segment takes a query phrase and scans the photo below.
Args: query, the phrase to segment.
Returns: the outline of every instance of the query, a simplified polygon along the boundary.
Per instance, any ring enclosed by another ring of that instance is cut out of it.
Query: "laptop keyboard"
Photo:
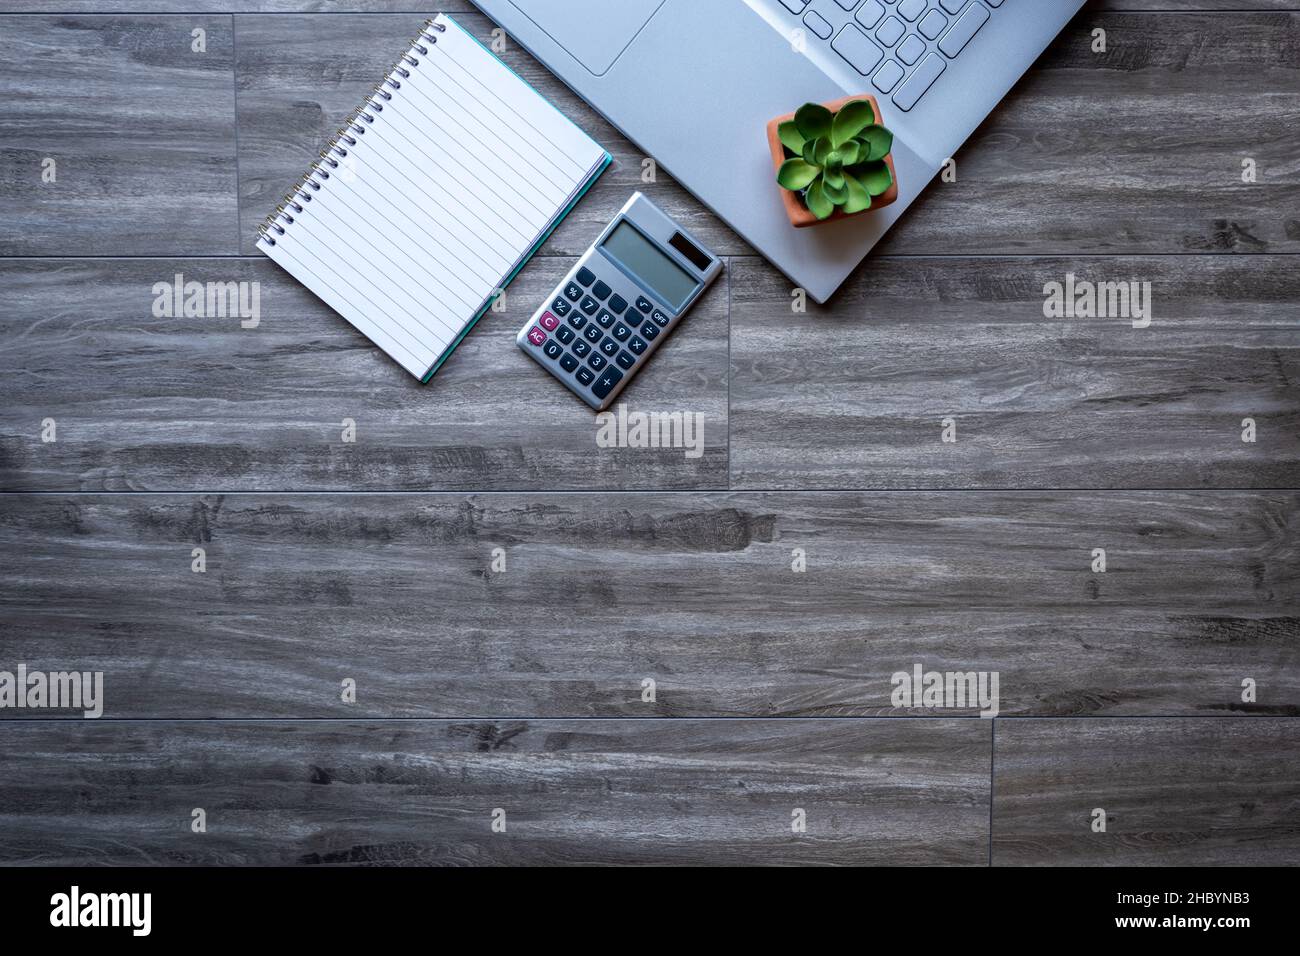
[[[958,57],[1005,0],[779,0],[799,27],[803,28],[809,42],[823,41],[859,74],[870,79],[871,85],[902,111],[910,111],[932,87],[945,70],[948,62]]]

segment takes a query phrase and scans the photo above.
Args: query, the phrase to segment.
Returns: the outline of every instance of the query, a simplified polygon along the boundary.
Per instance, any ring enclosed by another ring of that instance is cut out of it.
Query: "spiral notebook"
[[[453,20],[443,14],[426,22],[421,33],[262,226],[258,247],[415,376],[427,382],[529,258],[609,164],[612,157]]]

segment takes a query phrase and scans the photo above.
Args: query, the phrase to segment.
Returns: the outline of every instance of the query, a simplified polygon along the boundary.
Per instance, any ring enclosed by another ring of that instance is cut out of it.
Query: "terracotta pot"
[[[790,222],[797,228],[819,225],[869,213],[894,202],[898,196],[897,177],[891,152],[885,159],[894,181],[889,189],[880,196],[873,197],[870,209],[850,214],[838,209],[827,219],[819,220],[804,204],[800,194],[780,187],[775,181],[775,174],[787,158],[784,146],[779,139],[778,128],[780,124],[793,119],[795,114],[793,112],[771,120],[767,126],[767,134],[773,161],[773,186],[779,193]],[[875,97],[869,94],[860,94],[845,97],[821,104],[834,113],[846,104],[855,100],[868,100],[875,111],[875,121],[878,125],[883,123],[880,107]]]

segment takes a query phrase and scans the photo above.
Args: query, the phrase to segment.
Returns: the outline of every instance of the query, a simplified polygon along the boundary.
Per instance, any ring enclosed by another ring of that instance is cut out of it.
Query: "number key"
[[[586,341],[579,339],[570,346],[573,353],[579,358],[584,358],[591,350],[591,345]]]
[[[607,365],[608,361],[605,356],[597,352],[593,352],[587,359],[587,363],[594,371],[599,371]]]
[[[593,323],[584,330],[583,334],[587,340],[593,343],[597,342],[602,338],[603,334],[600,328]]]
[[[607,338],[600,344],[600,350],[608,357],[612,357],[618,353],[620,346],[613,338]]]
[[[599,308],[599,302],[590,296],[584,296],[579,305],[582,311],[588,315],[594,314]]]

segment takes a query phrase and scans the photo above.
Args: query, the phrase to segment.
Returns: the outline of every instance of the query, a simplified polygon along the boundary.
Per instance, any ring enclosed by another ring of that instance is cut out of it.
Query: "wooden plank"
[[[1091,8],[1078,17],[958,155],[957,182],[934,184],[879,248],[879,253],[1143,253],[1299,251],[1300,172],[1291,159],[1300,151],[1300,131],[1286,118],[1299,112],[1300,15],[1277,13],[1229,16],[1219,13],[1128,13]],[[252,227],[276,202],[391,61],[419,21],[416,17],[240,17],[239,63],[244,251],[251,251]],[[577,255],[634,188],[641,187],[723,255],[747,255],[749,248],[664,175],[651,187],[638,181],[643,155],[513,43],[504,58],[615,154],[615,166],[546,247],[551,254]],[[459,19],[486,39],[492,24],[481,15],[466,13]],[[1092,30],[1107,30],[1107,54],[1092,53]],[[1257,183],[1242,183],[1242,159],[1257,162]],[[322,48],[348,52],[323,64]],[[1104,109],[1106,123],[1090,121]]]
[[[429,13],[434,9],[450,13],[476,11],[471,0],[443,0],[432,7],[424,0],[112,0],[11,0],[7,5],[13,12],[88,13],[104,13],[118,7],[140,13],[185,13],[194,11],[220,13]],[[1160,13],[1206,11],[1218,12],[1289,11],[1300,10],[1297,0],[1091,0],[1084,13],[1099,11],[1147,11]]]
[[[1001,714],[1300,714],[1300,562],[1296,562],[1298,493],[966,493],[862,494],[277,495],[273,496],[0,495],[0,579],[7,581],[0,635],[10,666],[104,671],[107,717],[823,717],[976,714],[979,708],[894,710],[892,674],[914,670],[999,672]],[[1242,678],[1260,682],[1259,702],[1240,702]],[[342,701],[341,681],[357,681],[356,703]],[[1107,571],[1091,571],[1096,547],[1106,548]],[[205,573],[192,572],[193,548],[205,549]],[[803,549],[807,571],[792,571],[795,548]],[[654,701],[642,699],[646,679],[656,682]],[[40,716],[43,712],[6,710],[3,717]]]
[[[993,863],[1005,865],[1217,865],[1234,866],[1293,865],[1300,846],[1300,726],[1291,718],[1239,721],[1189,719],[1173,720],[998,720],[995,734]],[[1106,831],[1098,834],[1091,829],[1094,809],[1106,811]]]
[[[81,17],[0,16],[0,86],[6,90],[6,111],[0,157],[0,255],[117,254],[205,254],[234,252],[238,247],[232,21],[226,16],[191,15],[183,17],[139,16]],[[205,30],[206,52],[194,52],[192,30]]]
[[[27,723],[7,726],[6,772],[0,782],[0,863],[102,865],[181,864],[843,864],[982,864],[987,861],[990,724],[955,719],[943,721],[792,721],[228,722]],[[192,811],[205,810],[207,832],[191,832]],[[807,832],[792,833],[792,812],[806,812]],[[505,833],[492,832],[493,812],[504,811]]]
[[[280,202],[355,108],[360,105],[419,30],[426,14],[403,16],[261,16],[236,18],[238,37],[241,208],[244,219],[243,252],[254,254],[258,223]],[[641,182],[643,154],[521,48],[511,42],[502,54],[503,60],[613,155],[614,162],[543,246],[540,254],[575,256],[585,250],[635,189],[640,189],[717,251],[749,250],[728,228],[661,171],[653,183]],[[491,43],[493,24],[479,13],[458,14],[457,20],[484,43]]]
[[[1300,487],[1300,277],[1290,256],[1184,257],[875,259],[843,288],[831,305],[794,314],[790,283],[757,259],[733,261],[731,425],[732,480],[735,487],[844,488],[1025,488]],[[1153,318],[1148,328],[1135,328],[1132,318],[1046,318],[1044,288],[1048,282],[1065,283],[1068,272],[1085,281],[1150,282]],[[1256,442],[1241,440],[1246,417],[1257,422]],[[942,441],[945,418],[956,422],[955,444]]]
[[[727,295],[725,278],[712,288],[621,399],[632,411],[679,412],[703,417],[703,446],[696,458],[686,447],[599,448],[597,416],[518,350],[513,336],[569,264],[548,258],[531,262],[509,288],[504,312],[487,314],[430,383],[422,386],[266,257],[252,259],[0,261],[0,342],[12,371],[0,379],[0,490],[291,490],[700,488],[725,487],[727,462]],[[239,317],[153,317],[154,283],[174,284],[177,273],[187,282],[234,282],[258,283],[259,325],[245,330]],[[56,421],[55,443],[42,442],[42,421]],[[355,443],[343,443],[344,419],[356,422]]]

